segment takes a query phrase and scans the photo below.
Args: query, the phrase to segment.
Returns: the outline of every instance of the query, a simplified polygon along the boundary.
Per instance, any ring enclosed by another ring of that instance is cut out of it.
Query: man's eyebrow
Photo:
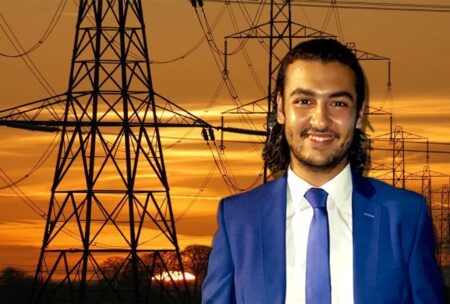
[[[299,88],[295,89],[295,90],[291,92],[290,96],[299,95],[304,95],[311,96],[315,95],[315,93],[314,91],[300,88]]]
[[[335,93],[334,93],[330,95],[331,98],[344,97],[346,97],[353,101],[354,99],[354,98],[349,92],[345,91],[340,91]]]
[[[313,96],[317,95],[317,93],[312,90],[297,88],[291,92],[290,96],[298,95]],[[351,93],[350,93],[346,91],[339,91],[330,95],[329,97],[332,98],[342,97],[346,97],[353,101],[355,99],[354,98]]]

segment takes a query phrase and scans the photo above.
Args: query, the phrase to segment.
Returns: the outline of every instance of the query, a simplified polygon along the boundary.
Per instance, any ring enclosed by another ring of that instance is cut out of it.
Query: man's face
[[[283,96],[278,96],[277,122],[285,126],[285,132],[291,155],[291,162],[297,160],[297,164],[315,171],[329,171],[337,167],[344,167],[347,162],[347,155],[353,136],[355,126],[361,129],[362,108],[358,116],[357,111],[355,81],[355,75],[349,67],[338,62],[325,63],[318,60],[309,61],[305,60],[297,60],[288,66],[285,77],[285,85]]]

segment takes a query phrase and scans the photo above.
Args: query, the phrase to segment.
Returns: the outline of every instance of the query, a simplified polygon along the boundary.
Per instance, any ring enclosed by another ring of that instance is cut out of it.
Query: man
[[[443,287],[434,253],[434,242],[432,228],[424,198],[412,192],[397,189],[381,182],[362,176],[366,158],[363,146],[363,113],[366,90],[363,71],[353,53],[339,42],[329,39],[304,41],[288,53],[281,63],[277,80],[277,123],[272,130],[263,154],[272,172],[287,170],[285,175],[251,191],[221,200],[218,213],[218,230],[215,236],[206,280],[203,285],[203,303],[315,303],[319,304],[414,303],[443,303]]]

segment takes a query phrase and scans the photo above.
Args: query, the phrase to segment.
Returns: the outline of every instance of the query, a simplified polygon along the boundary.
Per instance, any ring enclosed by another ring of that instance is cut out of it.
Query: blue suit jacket
[[[354,300],[355,304],[382,303],[422,303],[427,304],[444,303],[442,281],[434,253],[434,240],[431,222],[428,215],[426,203],[423,197],[410,191],[400,190],[379,181],[353,175],[353,210]],[[286,220],[286,176],[247,192],[221,200],[218,212],[218,229],[213,242],[213,247],[209,261],[208,272],[202,291],[202,303],[221,303],[272,304],[285,303],[286,281],[286,246],[285,242]]]

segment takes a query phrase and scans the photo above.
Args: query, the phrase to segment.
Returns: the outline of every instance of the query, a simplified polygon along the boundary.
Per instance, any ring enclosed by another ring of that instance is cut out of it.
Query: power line
[[[228,73],[226,73],[223,58],[219,55],[224,53],[217,49],[217,47],[214,41],[214,37],[212,36],[212,32],[207,29],[211,28],[208,24],[208,20],[204,11],[203,7],[201,7],[202,13],[204,18],[203,22],[196,6],[194,6],[195,12],[200,25],[208,42],[209,47],[215,63],[225,83],[225,85],[232,100],[236,106],[242,106],[242,103],[240,99]],[[239,116],[241,123],[251,129],[255,130],[256,128],[251,119],[246,115],[244,114]],[[260,19],[255,17],[255,22]],[[257,146],[253,145],[256,152]],[[225,5],[229,5],[226,2]]]
[[[371,2],[342,1],[335,1],[337,7],[344,9],[374,10],[395,11],[418,12],[448,13],[450,12],[450,5],[427,4],[411,3],[393,3]],[[291,0],[291,5],[294,6],[306,7],[325,8],[330,8],[330,1],[324,0]],[[261,1],[257,0],[204,0],[205,2],[218,3],[240,3],[257,5],[261,3]]]
[[[0,179],[6,184],[7,184],[10,189],[17,195],[22,202],[23,202],[42,218],[45,218],[46,214],[44,210],[43,210],[28,196],[23,192],[21,188],[19,188],[17,184],[14,184],[14,183],[4,170],[0,168],[0,173],[4,174],[2,175],[4,176],[0,175]]]
[[[243,55],[252,76],[258,88],[262,94],[265,94],[262,84],[255,70],[245,46],[243,44],[242,51]],[[262,11],[263,5],[259,5],[255,18],[251,20],[249,15],[247,20],[247,18],[245,18],[249,26],[251,26],[258,23],[262,15],[263,9]],[[232,22],[235,32],[240,32],[238,26],[237,19],[234,13],[231,5],[228,5],[228,9]],[[240,7],[244,17],[249,14],[246,9]]]
[[[44,151],[44,152],[38,160],[27,173],[26,173],[21,177],[5,185],[0,187],[0,190],[7,188],[11,188],[13,186],[18,185],[18,184],[32,176],[45,162],[53,153],[53,152],[58,145],[59,144],[59,140],[57,140],[59,133],[55,133],[55,135],[52,141],[47,147]]]
[[[206,36],[203,35],[201,39],[192,47],[187,51],[181,55],[173,58],[172,59],[160,60],[156,60],[150,59],[151,63],[154,64],[163,64],[170,63],[178,61],[182,59],[184,59],[198,49],[206,40]],[[222,18],[225,11],[223,8],[222,8],[213,22],[211,26],[211,30],[215,29],[215,28],[220,22]]]
[[[29,55],[28,55],[17,37],[2,14],[0,12],[0,19],[2,19],[5,24],[5,28],[0,22],[0,28],[1,28],[12,45],[17,52],[18,53],[23,53],[24,55],[20,57],[24,62],[28,68],[32,73],[47,93],[51,95],[57,95],[50,84],[45,78],[38,68],[34,63]]]
[[[35,44],[30,48],[27,50],[20,53],[16,54],[13,55],[0,52],[0,56],[8,57],[11,58],[15,58],[24,56],[29,54],[40,47],[47,39],[51,34],[55,28],[59,21],[61,17],[67,3],[67,0],[61,0],[50,22],[45,31]],[[5,20],[4,16],[0,12],[1,18]]]

